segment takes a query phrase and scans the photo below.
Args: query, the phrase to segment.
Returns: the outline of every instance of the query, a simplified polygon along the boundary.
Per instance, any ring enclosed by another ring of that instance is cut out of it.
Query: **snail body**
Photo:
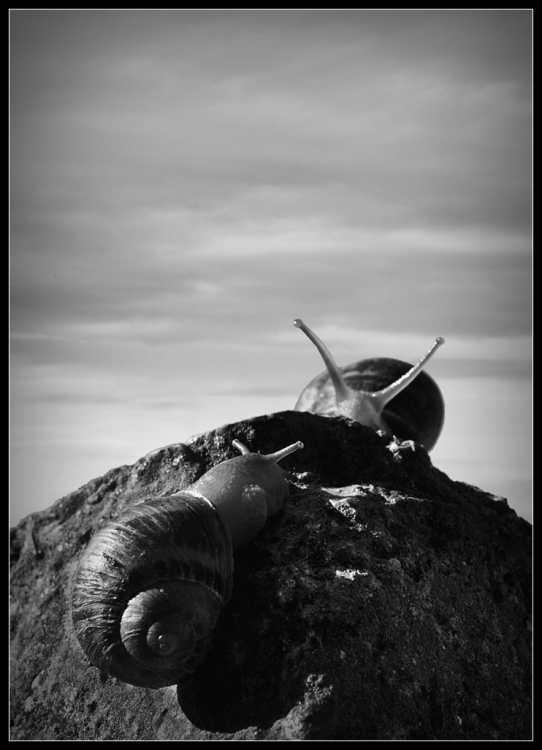
[[[326,370],[315,377],[303,390],[294,407],[296,411],[309,411],[322,414],[341,414],[372,428],[403,439],[413,440],[423,445],[428,452],[434,447],[441,432],[444,420],[444,400],[437,384],[423,369],[427,362],[444,342],[443,337],[438,337],[430,349],[415,366],[401,360],[386,358],[379,358],[360,360],[339,368],[325,345],[299,318],[293,324],[302,330],[318,349],[326,365]]]
[[[299,442],[267,456],[252,453],[236,439],[233,443],[242,455],[216,465],[184,491],[133,506],[97,533],[91,540],[80,561],[75,575],[72,596],[72,619],[78,640],[91,663],[105,673],[136,686],[158,688],[177,683],[197,669],[212,644],[212,635],[222,609],[232,596],[233,552],[256,538],[268,517],[279,512],[289,491],[285,473],[276,462],[304,446]]]

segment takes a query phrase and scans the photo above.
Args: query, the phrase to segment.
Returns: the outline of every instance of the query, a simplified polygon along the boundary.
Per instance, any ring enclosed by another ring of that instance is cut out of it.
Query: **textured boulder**
[[[394,441],[346,419],[293,412],[284,412],[236,423],[150,453],[135,464],[114,469],[40,512],[27,517],[12,532],[12,676],[11,681],[12,739],[135,739],[268,739],[450,739],[531,739],[530,622],[531,525],[509,508],[505,500],[449,478],[433,466],[425,450],[411,443]],[[306,446],[280,463],[292,473],[290,500],[282,513],[269,521],[257,540],[235,558],[234,595],[223,613],[208,660],[188,682],[160,690],[138,689],[101,674],[88,663],[74,636],[70,614],[70,585],[77,562],[91,535],[129,505],[185,488],[215,463],[237,454],[230,444],[234,438],[265,454],[300,439]]]

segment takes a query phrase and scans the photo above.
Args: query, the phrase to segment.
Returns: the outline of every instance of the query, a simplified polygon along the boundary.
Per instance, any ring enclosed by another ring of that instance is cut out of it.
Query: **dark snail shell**
[[[445,412],[444,400],[440,389],[434,379],[423,370],[409,385],[384,406],[381,416],[382,422],[381,429],[388,434],[404,439],[411,439],[423,445],[428,452],[435,446],[443,427]],[[361,360],[339,368],[346,383],[352,390],[376,392],[392,384],[411,369],[412,365],[400,360],[389,358],[375,358]],[[312,379],[302,392],[294,408],[298,411],[307,411],[323,414],[335,411],[335,391],[327,369]]]
[[[205,498],[188,492],[149,501],[131,508],[92,538],[78,566],[72,597],[72,616],[76,634],[90,661],[102,671],[136,686],[158,688],[177,683],[195,670],[204,658],[212,640],[211,636],[223,606],[231,597],[233,562],[231,539],[214,506]]]

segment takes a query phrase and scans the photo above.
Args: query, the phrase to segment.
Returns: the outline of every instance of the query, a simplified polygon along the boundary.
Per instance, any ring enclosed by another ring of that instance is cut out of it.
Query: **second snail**
[[[359,360],[339,368],[326,346],[310,328],[300,319],[296,319],[293,324],[302,331],[316,347],[323,359],[327,369],[313,378],[303,390],[296,403],[295,410],[326,414],[341,414],[372,428],[406,440],[413,440],[421,444],[429,451],[435,446],[443,426],[445,409],[443,396],[436,382],[423,369],[429,360],[445,340],[439,336],[428,351],[415,366],[403,361],[389,358],[378,358]]]

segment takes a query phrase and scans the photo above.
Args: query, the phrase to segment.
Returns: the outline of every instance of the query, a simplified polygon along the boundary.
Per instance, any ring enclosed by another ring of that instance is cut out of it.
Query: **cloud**
[[[163,15],[156,18],[146,43],[139,45],[140,26],[149,15],[100,12],[66,15],[45,49],[41,38],[31,57],[39,59],[40,49],[48,64],[26,71],[25,63],[16,59],[15,74],[24,76],[25,86],[32,86],[31,75],[38,77],[41,91],[54,89],[61,80],[64,96],[51,107],[48,98],[28,96],[19,122],[19,108],[14,108],[13,144],[22,163],[30,165],[24,191],[46,206],[59,189],[67,201],[99,206],[101,211],[165,200],[216,202],[235,189],[242,194],[265,184],[324,190],[331,184],[342,184],[359,200],[370,196],[386,206],[386,212],[366,212],[363,221],[388,220],[395,210],[399,222],[416,215],[419,222],[508,222],[525,211],[524,169],[530,164],[529,132],[531,104],[522,94],[529,65],[518,76],[515,56],[506,75],[496,76],[479,50],[481,21],[485,23],[483,38],[493,39],[486,53],[504,69],[497,41],[506,48],[511,42],[501,31],[515,16],[493,12],[378,14],[363,11],[337,20],[333,14],[274,14],[269,28],[256,15],[171,13],[171,24],[166,29]],[[473,68],[483,58],[484,80],[466,80],[458,72],[466,63],[462,51]],[[119,38],[113,43],[107,19],[115,20]],[[40,24],[50,25],[50,16],[38,13],[36,35]],[[75,36],[80,45],[61,43]],[[100,181],[115,189],[97,190]],[[162,29],[163,37],[157,42],[156,28]]]

